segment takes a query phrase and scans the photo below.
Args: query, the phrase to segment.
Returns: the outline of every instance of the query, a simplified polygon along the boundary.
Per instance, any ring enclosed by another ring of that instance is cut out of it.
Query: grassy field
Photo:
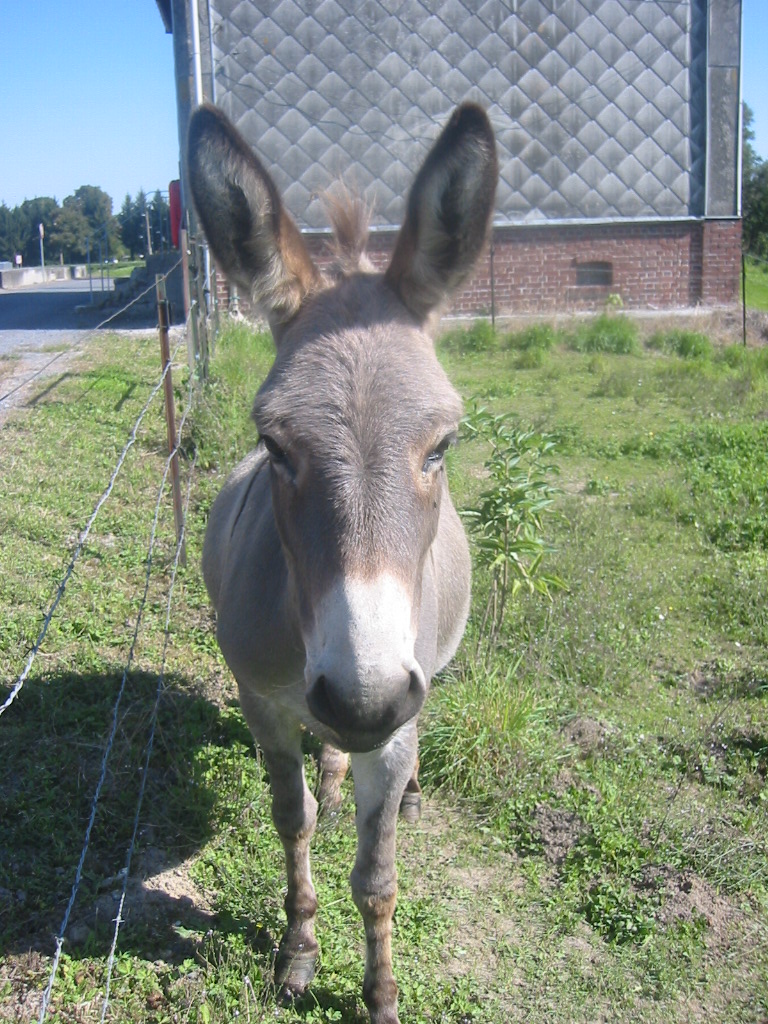
[[[768,311],[768,262],[747,258],[746,265],[746,303],[748,308],[764,311]]]
[[[457,506],[494,511],[488,417],[520,453],[525,508],[532,516],[540,498],[539,563],[508,600],[494,641],[481,626],[491,585],[477,533],[473,616],[460,655],[434,688],[421,727],[425,813],[418,826],[399,828],[400,886],[394,949],[402,1022],[565,1024],[569,1022],[764,1022],[768,1007],[768,347],[726,345],[699,331],[638,329],[618,315],[504,334],[481,325],[444,334],[440,356],[470,409],[486,409],[486,427],[476,411],[449,466]],[[270,361],[270,342],[236,327],[220,341],[210,381],[184,431],[183,486],[195,451],[186,564],[176,581],[166,647],[164,624],[175,545],[170,501],[162,502],[149,573],[146,559],[166,440],[160,410],[153,405],[82,553],[28,681],[0,722],[0,1021],[36,1020],[74,878],[80,874],[47,1019],[65,1022],[363,1021],[363,933],[346,883],[354,853],[351,783],[340,819],[319,826],[313,849],[323,963],[310,993],[292,1008],[277,1007],[269,973],[282,921],[283,859],[269,819],[267,785],[213,637],[213,623],[198,568],[207,508],[229,469],[256,439],[248,415],[252,396]],[[20,671],[83,528],[157,376],[157,338],[106,338],[32,406],[11,416],[0,430],[0,606],[1,700]],[[81,873],[78,864],[100,775],[101,795]],[[122,926],[109,956],[123,889]]]
[[[112,262],[103,264],[96,262],[90,263],[90,272],[94,278],[100,277],[103,269],[104,276],[114,279],[130,277],[132,271],[138,267],[144,266],[145,260],[122,260],[117,263]]]

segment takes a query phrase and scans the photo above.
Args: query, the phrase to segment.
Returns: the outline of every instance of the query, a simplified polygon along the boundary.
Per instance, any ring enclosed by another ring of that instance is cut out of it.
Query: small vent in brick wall
[[[613,283],[613,264],[609,261],[590,261],[576,264],[576,285],[580,287],[595,286],[610,287]]]

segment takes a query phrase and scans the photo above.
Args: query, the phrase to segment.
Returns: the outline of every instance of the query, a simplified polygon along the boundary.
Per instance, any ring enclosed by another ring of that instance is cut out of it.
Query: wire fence
[[[147,547],[143,587],[139,596],[132,637],[122,670],[122,677],[111,711],[108,735],[104,743],[79,856],[63,916],[55,937],[55,947],[46,985],[40,999],[38,1021],[42,1024],[50,1010],[60,966],[63,947],[72,914],[83,880],[85,866],[117,732],[121,719],[121,706],[134,659],[150,593],[160,517],[167,498],[169,478],[175,470],[187,421],[193,408],[196,394],[196,376],[190,372],[184,409],[171,443],[158,486]],[[181,336],[169,358],[164,358],[162,372],[152,386],[132,426],[104,487],[79,535],[74,551],[52,593],[38,634],[0,709],[0,717],[9,711],[20,696],[53,621],[64,600],[67,590],[97,518],[109,499],[131,450],[135,446],[141,426],[160,393],[165,389],[165,400],[174,402],[170,376],[179,351],[187,340],[191,327],[188,319]],[[100,1019],[105,1020],[109,1009],[112,981],[132,862],[140,827],[143,804],[155,738],[155,731],[161,699],[165,686],[167,658],[173,613],[173,602],[179,567],[182,563],[189,507],[196,467],[196,454],[187,467],[186,499],[177,529],[175,555],[167,584],[162,648],[154,702],[150,715],[139,790],[136,798],[133,827],[121,870],[116,875],[123,881],[107,965]],[[79,347],[83,347],[98,332],[157,287],[159,311],[166,278],[177,268],[178,262],[154,284],[109,317],[80,340]],[[33,383],[62,353],[0,397],[0,402]]]

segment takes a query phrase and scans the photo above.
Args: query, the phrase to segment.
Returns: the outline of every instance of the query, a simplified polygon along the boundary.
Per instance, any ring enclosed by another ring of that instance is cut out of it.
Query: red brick
[[[610,293],[619,294],[626,308],[672,308],[733,303],[738,300],[741,263],[741,222],[737,220],[625,223],[626,224],[497,227],[494,232],[493,293],[497,313],[566,311],[570,308],[600,308]],[[452,313],[487,313],[491,308],[491,259],[487,248],[472,278],[451,308]],[[576,265],[586,262],[610,262],[613,266],[612,286],[576,286]],[[385,268],[396,236],[393,232],[373,232],[369,242],[369,257],[376,268]],[[306,242],[321,267],[329,262],[325,235],[306,235]],[[225,280],[219,275],[219,300],[226,309],[228,296]]]

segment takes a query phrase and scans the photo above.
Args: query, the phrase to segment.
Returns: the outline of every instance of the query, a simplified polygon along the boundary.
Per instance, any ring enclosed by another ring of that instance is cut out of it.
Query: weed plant
[[[662,332],[655,332],[646,343],[649,348],[680,356],[685,359],[707,359],[712,357],[713,347],[708,337],[700,332],[681,329]]]
[[[565,336],[569,347],[578,352],[585,353],[601,352],[626,355],[637,353],[639,348],[637,325],[625,315],[614,315],[607,312],[597,317],[583,322]]]
[[[479,354],[494,351],[498,346],[498,336],[490,321],[480,319],[472,322],[470,326],[454,328],[442,333],[440,339],[441,346],[448,350],[463,354]]]
[[[478,655],[482,646],[487,654],[492,653],[499,641],[508,603],[525,587],[529,592],[550,597],[552,588],[563,586],[562,581],[543,570],[543,559],[549,550],[543,528],[543,519],[552,508],[556,491],[550,481],[554,468],[551,462],[554,446],[553,438],[515,425],[508,415],[491,413],[475,405],[463,422],[464,435],[469,439],[482,441],[491,451],[483,463],[491,485],[481,492],[474,507],[462,512],[474,537],[477,564],[489,574],[488,593],[479,626]]]
[[[506,786],[508,780],[519,768],[525,744],[542,713],[533,692],[523,685],[518,673],[520,658],[508,665],[498,663],[487,669],[480,660],[460,660],[453,671],[449,670],[437,685],[424,719],[420,737],[420,775],[423,783],[474,800],[479,806],[491,794]]]
[[[558,333],[551,325],[544,323],[537,323],[518,331],[506,335],[503,340],[505,346],[520,352],[527,352],[534,351],[545,352],[553,348],[558,340]]]

